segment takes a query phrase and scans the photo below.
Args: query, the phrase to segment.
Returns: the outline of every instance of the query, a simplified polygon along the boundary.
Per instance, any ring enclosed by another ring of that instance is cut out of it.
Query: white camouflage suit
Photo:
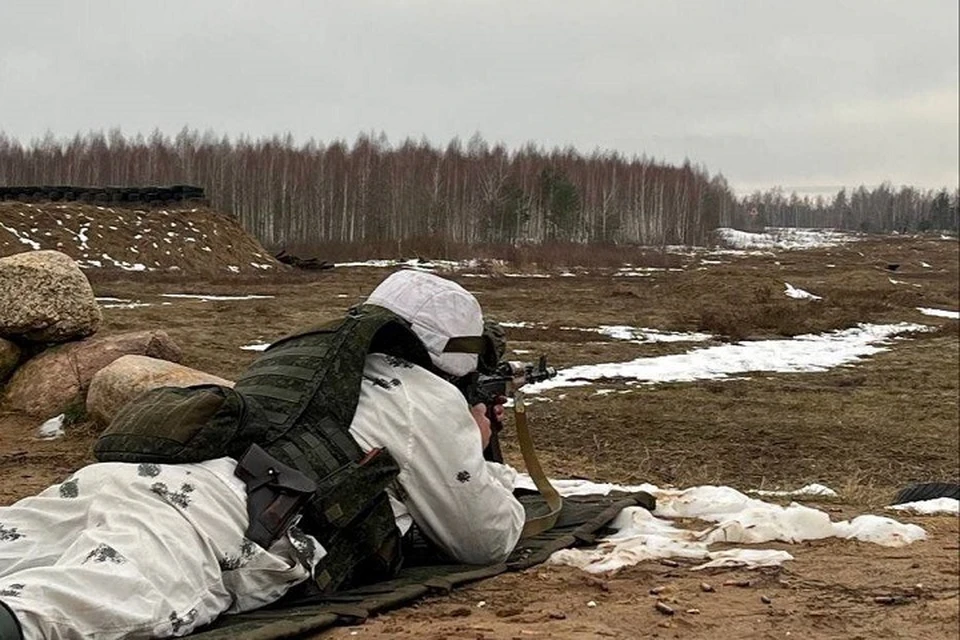
[[[238,613],[270,604],[309,576],[325,552],[320,544],[294,527],[267,551],[243,537],[248,524],[244,483],[234,476],[235,461],[227,457],[201,463],[177,465],[98,463],[83,468],[62,483],[0,510],[0,600],[16,612],[27,640],[158,638],[185,635],[225,613]],[[389,491],[398,528],[405,533],[413,522],[454,560],[481,565],[502,561],[516,545],[524,522],[523,508],[512,494],[515,470],[483,460],[480,433],[464,398],[453,385],[422,368],[391,356],[371,354],[366,360],[358,407],[349,430],[364,451],[384,446],[400,465],[398,487]],[[428,274],[413,276],[424,294],[423,276],[454,286],[458,295],[469,295],[457,285]],[[408,278],[401,271],[387,279],[377,290]],[[449,335],[469,335],[454,326]]]
[[[26,639],[73,639],[156,638],[183,635],[227,612],[240,612],[266,605],[309,576],[309,569],[324,552],[314,540],[293,529],[267,552],[243,537],[247,524],[245,487],[232,473],[237,463],[227,457],[201,463],[176,465],[98,463],[83,468],[62,483],[0,510],[0,599],[13,609],[20,621]]]

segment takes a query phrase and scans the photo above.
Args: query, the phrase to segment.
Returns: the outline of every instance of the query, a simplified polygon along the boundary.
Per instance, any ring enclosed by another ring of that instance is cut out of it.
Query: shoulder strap
[[[561,497],[555,488],[551,485],[544,472],[536,455],[533,440],[527,425],[525,406],[522,393],[516,392],[514,399],[515,426],[522,455],[528,472],[545,501],[549,509],[547,514],[528,519],[524,524],[521,534],[521,540],[535,536],[554,527],[559,517],[563,502]]]

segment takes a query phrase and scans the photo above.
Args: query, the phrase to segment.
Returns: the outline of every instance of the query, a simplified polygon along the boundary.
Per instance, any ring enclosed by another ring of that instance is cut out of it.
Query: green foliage
[[[929,229],[958,231],[958,210],[956,202],[952,203],[948,192],[944,188],[936,196],[931,204],[930,215],[928,219],[924,221]]]
[[[545,217],[548,227],[548,238],[555,240],[570,240],[575,239],[580,207],[580,197],[576,186],[571,182],[563,171],[553,167],[547,167],[540,172],[540,189],[541,203],[545,211]]]
[[[85,420],[87,416],[85,400],[82,395],[77,395],[68,405],[64,410],[64,415],[63,426],[66,427],[81,423]]]

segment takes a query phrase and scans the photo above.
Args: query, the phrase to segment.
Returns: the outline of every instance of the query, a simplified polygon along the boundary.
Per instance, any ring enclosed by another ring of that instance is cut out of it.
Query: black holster
[[[236,468],[235,475],[245,482],[247,491],[247,510],[249,522],[245,536],[266,550],[282,536],[293,523],[303,507],[313,496],[316,490],[316,483],[301,472],[278,461],[256,444],[250,446],[240,459]]]

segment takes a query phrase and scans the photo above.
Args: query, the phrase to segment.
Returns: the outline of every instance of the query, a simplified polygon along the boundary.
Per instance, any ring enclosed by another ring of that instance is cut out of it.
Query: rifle
[[[502,463],[503,459],[498,434],[503,428],[503,423],[496,418],[495,405],[503,399],[513,395],[525,384],[543,381],[556,376],[556,369],[547,365],[546,356],[541,356],[536,363],[512,361],[502,361],[497,364],[492,373],[475,372],[459,380],[458,386],[466,398],[470,406],[483,402],[487,408],[487,416],[491,425],[491,436],[489,444],[484,451],[484,458],[491,461]]]

